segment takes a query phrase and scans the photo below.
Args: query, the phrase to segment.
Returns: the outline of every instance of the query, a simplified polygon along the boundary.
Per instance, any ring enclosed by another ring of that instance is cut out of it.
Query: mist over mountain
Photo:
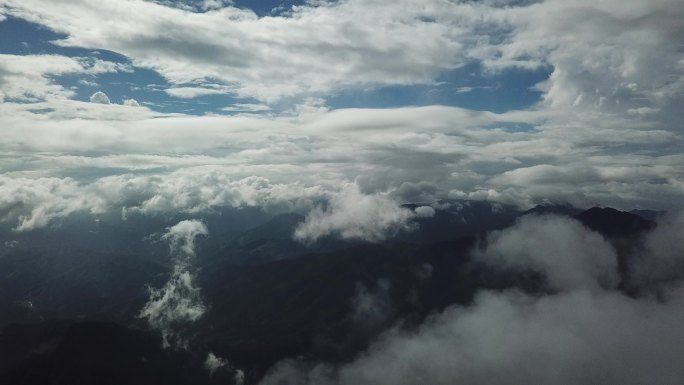
[[[538,207],[531,211],[508,209],[480,202],[441,202],[430,217],[415,217],[415,234],[400,233],[382,243],[323,239],[317,244],[302,244],[292,239],[304,218],[297,214],[280,214],[241,229],[215,221],[212,229],[201,221],[183,220],[164,228],[179,218],[156,219],[159,231],[143,237],[130,236],[125,248],[99,251],[68,222],[38,234],[45,243],[5,245],[2,256],[2,331],[0,335],[2,383],[30,384],[59,383],[88,384],[106,379],[131,383],[350,383],[355,382],[412,383],[417,375],[431,383],[448,383],[452,378],[491,382],[517,373],[521,381],[553,379],[573,383],[585,381],[561,375],[577,364],[596,368],[594,374],[586,373],[587,382],[600,377],[612,384],[627,379],[628,370],[616,365],[607,378],[601,368],[612,364],[587,354],[604,342],[583,340],[583,333],[598,333],[601,320],[584,319],[569,311],[574,306],[583,306],[589,316],[603,317],[602,306],[616,306],[612,313],[629,323],[615,333],[632,332],[629,322],[645,322],[620,314],[631,311],[664,313],[665,322],[676,322],[677,283],[684,271],[679,255],[667,252],[653,240],[684,248],[676,237],[682,218],[666,214],[659,222],[609,208],[577,209],[561,206],[573,215],[558,215],[558,206]],[[550,320],[563,314],[563,322],[581,334],[565,336],[578,353],[565,353],[550,368],[558,372],[525,371],[525,376],[508,366],[519,354],[541,354],[567,348],[554,339],[546,341],[513,329],[494,338],[514,356],[481,356],[490,345],[484,337],[501,326],[485,326],[508,313],[511,318],[503,329],[535,327],[543,333],[565,330]],[[667,381],[678,378],[676,352],[659,348],[659,333],[649,342],[620,333],[622,351],[606,351],[606,357],[623,358],[646,374],[657,368],[648,362],[634,362],[637,347],[662,356],[658,365],[670,365],[672,377],[661,377]],[[477,316],[489,320],[473,329]],[[385,365],[398,365],[388,377]],[[101,226],[116,228],[103,217]],[[425,205],[406,205],[410,211]],[[48,241],[58,234],[62,242]],[[614,338],[612,333],[595,338]],[[474,226],[462,226],[464,219]]]

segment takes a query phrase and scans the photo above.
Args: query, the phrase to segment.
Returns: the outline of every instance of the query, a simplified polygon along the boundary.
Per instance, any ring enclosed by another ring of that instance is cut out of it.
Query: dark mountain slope
[[[122,384],[139,385],[210,384],[209,374],[202,367],[204,357],[195,357],[184,351],[177,351],[161,348],[161,339],[154,333],[129,329],[111,323],[82,323],[68,326],[57,339],[37,350],[25,361],[11,370],[0,375],[0,383],[18,385],[89,385],[93,384],[110,385]],[[60,330],[53,330],[54,335],[59,335]],[[5,333],[13,332],[6,328]]]
[[[608,237],[632,237],[649,230],[655,228],[655,222],[643,218],[634,214],[617,210],[612,208],[606,208],[594,207],[574,216],[578,220],[589,228],[602,234]]]
[[[578,214],[584,211],[569,204],[547,204],[545,205],[538,205],[522,213],[521,215],[537,214],[538,215],[548,214],[552,214],[564,216],[573,216]]]

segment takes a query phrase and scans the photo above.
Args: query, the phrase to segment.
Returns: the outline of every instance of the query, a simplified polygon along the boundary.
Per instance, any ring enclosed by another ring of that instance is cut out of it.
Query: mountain
[[[639,209],[633,209],[635,210],[630,210],[629,213],[637,215],[643,218],[644,219],[653,221],[661,218],[667,213],[664,211],[649,210]]]
[[[522,213],[521,215],[528,215],[533,214],[540,215],[551,214],[565,216],[573,216],[578,214],[584,211],[569,204],[555,203],[551,204],[538,205]]]
[[[58,325],[38,331],[44,334],[40,350],[26,354],[26,360],[0,375],[0,383],[9,384],[42,385],[46,384],[65,385],[117,384],[144,385],[211,384],[210,376],[203,368],[201,359],[181,350],[162,349],[160,336],[148,331],[130,329],[111,323],[76,323],[68,326]],[[6,329],[0,337],[0,346],[4,347],[7,356],[7,347],[11,346],[15,349],[14,354],[20,353],[27,343],[15,337],[22,336],[31,340],[35,335],[35,327],[32,333],[25,330]]]
[[[142,255],[120,254],[64,246],[51,252],[44,250],[27,250],[17,249],[6,252],[0,259],[0,301],[12,303],[29,303],[34,312],[45,315],[51,314],[69,318],[74,318],[100,312],[114,312],[125,306],[131,298],[144,294],[146,285],[160,279],[159,275],[168,271],[168,267],[161,264]]]
[[[513,288],[530,293],[547,293],[544,278],[533,271],[502,272],[474,261],[470,254],[485,232],[510,226],[522,213],[511,207],[484,202],[444,201],[437,205],[433,216],[414,218],[419,227],[414,232],[401,232],[385,242],[373,243],[326,238],[310,246],[293,241],[292,234],[304,218],[296,213],[267,216],[258,213],[244,223],[215,215],[210,238],[199,242],[193,266],[206,313],[187,328],[190,343],[187,352],[161,348],[160,334],[136,316],[147,300],[146,286],[161,287],[172,269],[167,245],[148,236],[165,230],[169,223],[159,218],[154,228],[144,229],[144,221],[128,233],[113,220],[81,227],[67,223],[60,228],[36,232],[36,243],[30,243],[31,233],[4,233],[5,239],[18,241],[0,248],[0,384],[22,384],[155,383],[230,384],[235,380],[229,367],[210,376],[202,364],[210,351],[244,371],[246,383],[256,383],[273,364],[286,357],[301,357],[312,361],[344,362],[362,351],[389,326],[411,331],[430,316],[452,305],[469,305],[478,291]],[[655,223],[632,213],[597,207],[579,212],[568,205],[537,206],[525,214],[551,214],[571,216],[604,236],[617,247],[623,280],[631,248],[639,242],[639,235],[653,227]],[[103,242],[104,248],[97,248],[98,232],[113,232],[115,241]],[[95,234],[79,237],[91,225]],[[422,205],[404,205],[412,211]]]
[[[414,222],[419,226],[411,230],[403,230],[395,236],[394,240],[400,242],[426,243],[452,240],[467,236],[477,235],[493,230],[502,229],[513,224],[519,213],[517,209],[512,206],[483,201],[453,200],[443,200],[434,205],[435,214],[431,217],[415,217]],[[414,210],[422,205],[414,204],[407,204],[402,207]]]
[[[602,234],[608,237],[631,237],[655,228],[655,222],[645,219],[638,215],[610,208],[593,207],[585,211],[574,216],[578,220],[589,228]]]

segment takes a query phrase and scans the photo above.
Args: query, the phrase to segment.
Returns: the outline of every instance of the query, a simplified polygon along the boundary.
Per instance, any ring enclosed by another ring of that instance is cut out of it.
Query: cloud
[[[440,1],[387,3],[354,1],[306,4],[280,16],[259,18],[253,12],[228,6],[202,13],[199,8],[183,10],[152,2],[134,1],[122,9],[106,2],[81,0],[67,4],[26,1],[2,1],[0,11],[66,33],[61,45],[110,49],[131,58],[129,64],[54,55],[2,55],[0,77],[5,103],[0,103],[0,126],[5,128],[0,148],[10,186],[32,179],[57,178],[82,192],[117,178],[101,179],[117,170],[120,180],[138,184],[130,200],[123,192],[112,202],[91,195],[72,204],[61,198],[44,202],[23,195],[22,202],[31,202],[5,218],[16,223],[26,221],[26,229],[43,226],[76,210],[110,209],[149,214],[178,209],[197,212],[240,201],[231,194],[258,182],[235,186],[238,180],[263,180],[306,195],[301,201],[269,198],[265,192],[248,203],[293,208],[303,212],[353,180],[364,195],[385,195],[400,203],[430,204],[442,199],[484,199],[527,207],[544,200],[567,201],[579,206],[602,204],[627,209],[638,207],[662,209],[681,208],[684,196],[681,104],[681,9],[675,1],[579,2],[444,2]],[[554,74],[538,87],[543,100],[527,110],[496,113],[443,106],[331,109],[324,101],[342,90],[401,84],[435,84],[441,74],[467,62],[499,76],[514,67],[545,68]],[[235,115],[192,117],[118,105],[100,105],[69,100],[75,93],[54,80],[64,74],[119,73],[142,67],[155,69],[170,80],[170,87],[190,98],[204,92],[255,95],[249,102],[225,107]],[[209,186],[205,193],[186,185],[190,172],[200,173],[193,181],[206,187],[217,172],[219,182],[232,185],[230,195]],[[530,129],[516,133],[499,127],[522,124]],[[83,178],[83,169],[90,169],[90,179]],[[101,23],[103,15],[119,15]],[[249,114],[271,108],[267,114]]]
[[[216,356],[211,352],[207,356],[204,366],[210,373],[211,376],[218,369],[225,366],[229,365],[229,362],[226,360]]]
[[[217,95],[224,94],[232,92],[235,88],[226,87],[218,85],[206,85],[202,87],[176,87],[170,88],[163,90],[169,95],[177,98],[186,99],[191,99],[203,96],[212,95]]]
[[[232,112],[259,112],[270,111],[271,109],[270,107],[264,104],[253,104],[237,103],[230,106],[222,108],[223,111]]]
[[[148,301],[139,313],[139,318],[145,318],[150,325],[162,333],[163,347],[186,348],[187,340],[181,335],[184,326],[197,320],[205,313],[206,307],[202,301],[199,288],[194,286],[194,275],[186,270],[186,266],[176,266],[170,278],[163,287],[156,289],[150,288]]]
[[[642,247],[632,260],[632,277],[637,285],[648,288],[654,285],[667,285],[676,282],[684,276],[684,240],[684,212],[670,213],[663,218],[659,219],[656,229],[647,234]]]
[[[77,60],[59,55],[15,55],[1,54],[0,59],[0,102],[14,100],[22,102],[34,102],[57,97],[67,98],[73,95],[73,91],[53,83],[50,78],[52,76],[83,72],[84,68]]]
[[[431,317],[415,330],[396,328],[387,331],[367,350],[350,362],[337,365],[286,359],[273,367],[260,384],[350,385],[363,383],[396,385],[421,383],[436,384],[466,383],[507,384],[553,383],[558,384],[639,384],[650,383],[677,384],[684,376],[684,370],[680,365],[684,335],[680,326],[684,319],[684,274],[672,278],[659,299],[649,296],[629,297],[607,285],[600,286],[595,282],[598,277],[615,275],[613,264],[604,259],[615,256],[602,239],[575,222],[553,217],[526,217],[513,227],[492,235],[488,245],[499,254],[502,269],[536,266],[561,290],[555,294],[529,295],[513,290],[480,292],[470,306],[453,306]],[[648,236],[647,244],[664,241],[674,250],[682,250],[682,237],[672,237],[676,227],[670,218]],[[662,252],[666,252],[666,244],[660,244]]]
[[[581,290],[552,297],[535,298],[512,293],[481,293],[472,307],[465,309],[451,308],[411,333],[389,332],[356,361],[338,368],[319,366],[311,370],[303,370],[292,363],[282,363],[261,384],[355,384],[364,383],[401,385],[419,383],[442,384],[465,383],[512,384],[547,383],[562,384],[640,384],[654,382],[673,385],[682,378],[684,372],[678,362],[684,337],[677,326],[682,320],[681,291],[675,300],[662,304],[632,299],[611,293],[592,294]]]
[[[206,225],[200,221],[194,220],[184,220],[179,222],[175,225],[167,229],[167,231],[161,238],[169,242],[172,253],[179,253],[191,257],[195,255],[194,246],[196,237],[202,235],[208,235],[208,231]]]
[[[45,6],[39,3],[6,1],[3,12],[38,22],[67,35],[59,45],[104,48],[130,57],[136,66],[153,69],[176,85],[191,84],[213,78],[241,97],[252,97],[262,101],[275,101],[282,98],[307,93],[325,92],[338,87],[362,87],[368,85],[431,84],[441,72],[457,67],[465,63],[461,50],[463,27],[454,24],[442,15],[457,11],[457,6],[435,1],[420,7],[404,2],[398,6],[381,2],[369,3],[354,0],[336,3],[318,3],[314,6],[306,5],[293,8],[286,17],[259,18],[251,11],[228,6],[217,8],[217,2],[206,2],[208,12],[198,13],[151,2],[135,1],[123,9],[100,1],[81,1],[74,3]],[[104,27],[105,16],[107,21],[116,20],[116,26]],[[316,60],[300,60],[304,56]]]
[[[332,196],[327,208],[316,207],[307,215],[305,221],[295,229],[295,238],[305,242],[312,242],[329,235],[338,235],[344,239],[360,239],[375,242],[381,241],[403,229],[411,229],[412,225],[409,221],[414,215],[411,211],[402,207],[386,196],[380,195],[365,195],[361,194],[356,184],[346,184],[340,192]]]
[[[214,376],[215,373],[220,370],[231,372],[233,381],[232,384],[239,385],[244,385],[245,375],[242,370],[234,368],[233,364],[232,364],[227,360],[217,356],[210,352],[208,354],[204,364],[205,369],[209,372],[210,376]]]
[[[420,206],[416,208],[415,207],[414,213],[415,211],[416,216],[423,218],[429,218],[434,217],[435,213],[435,209],[429,206]]]
[[[376,328],[384,326],[392,315],[393,309],[390,300],[391,283],[386,279],[379,279],[376,283],[376,287],[370,290],[361,283],[357,283],[355,294],[352,298],[352,316],[353,320],[367,328]]]
[[[504,17],[512,26],[511,32],[505,40],[485,55],[491,55],[492,51],[499,52],[496,57],[485,58],[484,62],[493,67],[515,65],[524,65],[524,61],[549,65],[553,70],[549,79],[537,87],[544,92],[543,103],[548,107],[570,113],[581,112],[619,114],[660,110],[658,116],[649,116],[648,121],[656,121],[682,133],[682,125],[673,120],[678,113],[673,110],[673,104],[681,104],[684,69],[681,65],[682,55],[679,42],[684,34],[684,24],[680,23],[684,12],[676,0],[658,0],[646,4],[637,0],[593,2],[589,1],[569,2],[551,0],[536,3],[509,13]]]
[[[123,103],[124,106],[135,107],[140,107],[140,105],[138,101],[134,99],[125,99]]]
[[[0,101],[27,103],[34,103],[43,101],[68,98],[74,95],[73,91],[55,82],[54,77],[70,74],[79,74],[94,75],[113,72],[125,72],[132,71],[129,65],[101,60],[96,58],[74,57],[68,57],[54,54],[50,55],[20,55],[0,54]]]
[[[139,318],[145,318],[150,325],[162,333],[164,347],[185,348],[188,342],[183,335],[184,326],[198,320],[206,312],[206,307],[202,301],[199,288],[195,287],[191,259],[195,255],[194,244],[196,237],[200,235],[208,235],[208,230],[202,222],[195,220],[184,220],[169,228],[161,238],[169,243],[174,262],[173,270],[169,279],[161,289],[149,288],[150,298],[139,314]]]
[[[0,176],[0,190],[2,194],[0,200],[0,219],[15,224],[15,231],[25,231],[46,226],[55,219],[67,216],[75,212],[88,210],[97,211],[101,204],[97,198],[83,195],[78,185],[74,180],[57,178],[15,179]]]
[[[317,201],[322,200],[336,191],[318,186],[308,187],[299,183],[278,184],[264,178],[252,177],[234,180],[220,169],[200,169],[183,170],[165,175],[137,176],[132,174],[103,177],[91,183],[82,184],[71,178],[17,178],[0,176],[0,190],[3,194],[0,200],[0,219],[13,225],[17,231],[27,231],[46,226],[55,221],[77,212],[87,212],[95,214],[123,212],[125,216],[132,215],[154,215],[174,212],[199,213],[222,207],[259,207],[275,213],[311,210]],[[176,244],[175,231],[165,236]]]
[[[96,75],[106,73],[116,73],[120,72],[133,73],[134,71],[133,67],[127,63],[118,63],[91,57],[77,57],[76,59],[81,64],[84,69],[83,73],[91,75]]]
[[[109,97],[104,93],[100,91],[98,91],[91,95],[90,100],[91,103],[106,104],[106,105],[111,104]]]
[[[490,200],[527,207],[544,200],[568,201],[579,206],[602,204],[627,209],[642,207],[670,210],[681,206],[684,195],[684,155],[634,152],[634,148],[660,146],[659,134],[635,128],[631,135],[628,121],[619,132],[599,125],[585,132],[580,126],[565,135],[556,130],[514,133],[482,127],[514,118],[534,123],[536,112],[526,116],[473,112],[459,108],[438,106],[391,109],[341,109],[294,116],[263,116],[247,115],[194,117],[157,114],[148,109],[70,101],[54,103],[0,104],[0,126],[17,128],[4,131],[0,151],[6,155],[0,189],[5,191],[2,218],[26,230],[39,227],[77,211],[100,213],[111,210],[153,215],[165,212],[200,212],[223,206],[262,206],[273,212],[292,210],[305,213],[353,180],[362,195],[378,196],[380,200],[402,203],[429,203],[448,198]],[[80,174],[84,168],[92,169],[95,177],[84,179]],[[333,205],[313,217],[321,218],[332,215]],[[341,229],[326,218],[332,234]],[[381,205],[393,213],[395,203]],[[674,146],[678,141],[662,139]]]
[[[613,288],[618,284],[617,256],[613,248],[601,235],[586,228],[578,221],[563,216],[523,216],[513,227],[489,234],[484,247],[476,253],[476,259],[484,262],[497,269],[509,270],[513,269],[522,271],[531,270],[543,273],[548,279],[548,284],[553,288],[559,290]]]

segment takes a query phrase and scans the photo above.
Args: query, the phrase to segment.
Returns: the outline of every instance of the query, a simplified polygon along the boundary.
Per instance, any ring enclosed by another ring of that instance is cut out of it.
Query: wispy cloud
[[[206,307],[202,301],[199,288],[195,287],[192,260],[195,254],[194,248],[196,237],[200,235],[208,235],[208,230],[202,222],[195,220],[184,220],[167,229],[166,233],[162,235],[162,239],[168,241],[174,263],[173,270],[169,279],[163,287],[158,289],[149,288],[150,296],[148,301],[140,312],[139,317],[147,319],[148,323],[162,333],[164,347],[185,348],[188,342],[183,334],[184,326],[197,320],[206,312]]]

